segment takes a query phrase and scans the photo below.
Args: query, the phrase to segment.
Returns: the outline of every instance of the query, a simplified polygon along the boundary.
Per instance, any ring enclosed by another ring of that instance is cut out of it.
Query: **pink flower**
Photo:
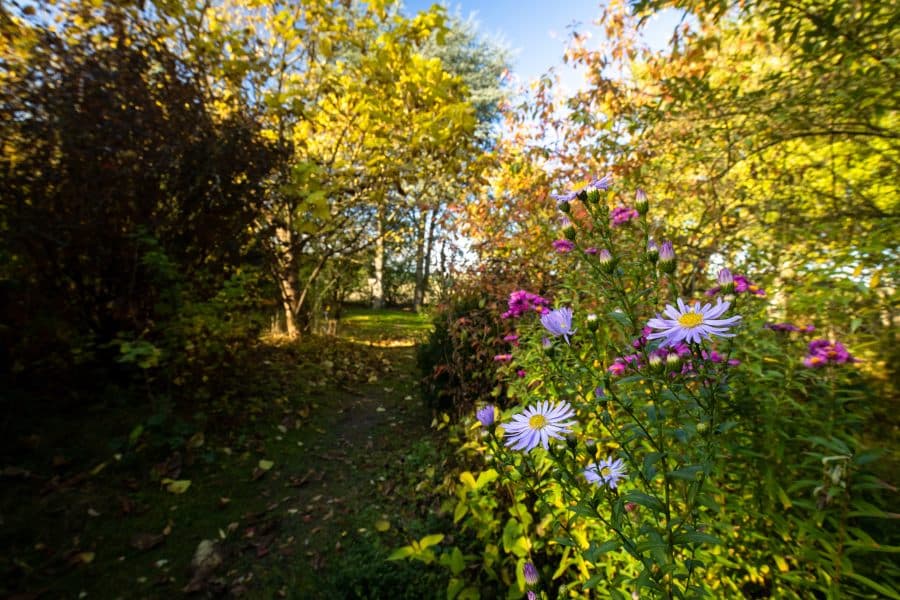
[[[635,219],[639,217],[638,211],[634,208],[622,206],[613,208],[610,214],[611,226],[614,227],[626,224],[630,220]]]
[[[555,240],[552,244],[554,249],[559,253],[567,253],[574,249],[574,244],[572,241],[565,239]]]

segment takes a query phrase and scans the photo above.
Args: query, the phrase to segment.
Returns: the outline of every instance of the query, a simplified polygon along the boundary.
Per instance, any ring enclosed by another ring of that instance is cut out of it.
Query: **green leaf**
[[[480,473],[475,484],[476,489],[481,489],[481,488],[497,479],[499,475],[496,470],[492,469],[488,469]]]
[[[715,536],[700,532],[681,533],[674,538],[677,543],[695,543],[706,544],[721,545],[723,542]]]
[[[477,483],[472,473],[468,471],[465,471],[460,474],[459,478],[461,483],[471,490],[475,490],[477,487]]]
[[[582,587],[584,590],[588,590],[592,589],[597,586],[600,582],[607,578],[606,573],[597,573],[585,581]]]
[[[704,467],[701,465],[690,465],[670,472],[670,476],[680,479],[689,480],[693,481],[697,479],[697,475],[703,471]]]
[[[847,576],[869,587],[885,597],[894,600],[900,600],[900,594],[888,587],[880,583],[874,581],[860,574],[851,572],[852,573],[847,573]]]
[[[661,513],[665,511],[663,504],[657,499],[645,493],[633,490],[624,495],[624,499],[629,502],[633,502],[637,504],[645,507],[657,513]]]
[[[419,541],[419,545],[423,550],[429,547],[440,543],[444,538],[444,534],[432,534],[427,536],[426,536]]]
[[[401,560],[406,558],[414,554],[415,550],[410,546],[405,546],[400,548],[396,549],[388,556],[387,560]]]

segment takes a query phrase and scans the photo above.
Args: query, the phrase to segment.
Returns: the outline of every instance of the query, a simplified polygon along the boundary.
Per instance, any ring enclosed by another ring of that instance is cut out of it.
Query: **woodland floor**
[[[219,405],[227,407],[229,419],[180,419],[136,412],[125,401],[112,411],[107,408],[18,430],[0,464],[0,598],[159,598],[172,596],[270,598],[419,598],[443,596],[446,580],[441,570],[385,559],[392,549],[442,528],[431,486],[440,480],[440,453],[429,425],[431,417],[419,396],[414,344],[428,332],[427,319],[403,311],[355,311],[343,318],[336,337],[312,338],[300,343],[264,342],[250,354],[245,373],[229,373],[236,383]]]

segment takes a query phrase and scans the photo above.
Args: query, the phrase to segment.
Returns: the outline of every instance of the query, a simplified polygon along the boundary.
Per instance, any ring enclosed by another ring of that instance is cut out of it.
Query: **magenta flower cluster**
[[[816,339],[809,343],[807,356],[803,360],[803,364],[807,367],[812,368],[816,368],[824,366],[828,364],[844,364],[859,361],[851,355],[843,344],[823,339]]]
[[[560,239],[554,241],[552,245],[556,252],[564,254],[569,252],[573,250],[575,246],[573,242],[567,239]]]
[[[639,218],[639,213],[635,208],[623,206],[616,206],[610,213],[611,227],[622,226],[631,220]]]
[[[513,318],[517,318],[529,312],[538,312],[542,314],[549,312],[550,301],[536,294],[523,290],[518,290],[511,293],[508,302],[508,306],[509,310],[501,314],[501,318],[506,319]]]
[[[766,292],[765,289],[753,283],[744,275],[737,274],[733,276],[734,292],[738,294],[742,293],[746,293],[758,296],[765,296]],[[704,292],[708,296],[712,296],[717,294],[722,290],[722,286],[716,286]]]

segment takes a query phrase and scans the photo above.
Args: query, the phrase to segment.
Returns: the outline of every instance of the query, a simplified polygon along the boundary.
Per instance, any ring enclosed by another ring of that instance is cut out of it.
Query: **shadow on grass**
[[[243,372],[225,374],[234,383],[226,397],[206,402],[203,419],[147,411],[122,399],[105,410],[40,421],[22,419],[4,456],[0,496],[1,596],[49,597],[156,598],[193,592],[200,597],[303,598],[410,598],[443,597],[447,581],[442,571],[413,564],[384,562],[392,549],[441,528],[434,499],[427,491],[441,479],[432,467],[441,456],[428,430],[429,416],[419,400],[413,347],[404,343],[427,333],[427,318],[410,313],[354,311],[342,323],[342,339],[308,338],[300,344],[261,344],[250,353]]]

